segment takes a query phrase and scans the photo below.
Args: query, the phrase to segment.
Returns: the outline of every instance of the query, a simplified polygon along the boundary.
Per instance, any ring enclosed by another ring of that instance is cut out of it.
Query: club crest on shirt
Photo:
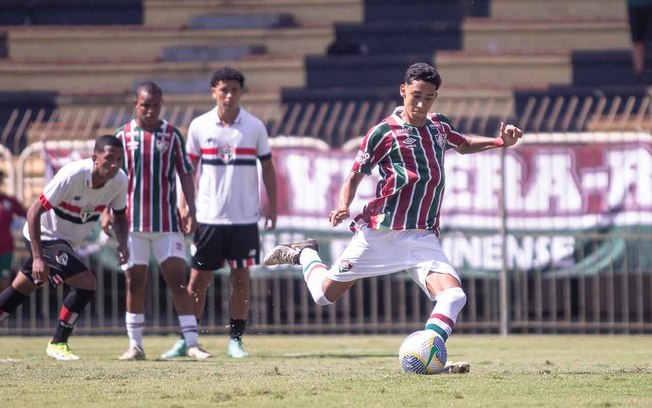
[[[443,148],[446,142],[446,134],[441,123],[437,122],[434,122],[430,124],[429,123],[428,127],[435,132],[436,132],[434,136],[438,144]]]
[[[232,162],[235,158],[235,148],[231,147],[227,143],[219,148],[219,156],[224,163],[228,163]]]
[[[9,211],[10,210],[12,206],[10,201],[8,200],[2,200],[2,207],[7,211]]]
[[[80,217],[82,221],[82,223],[85,223],[93,213],[95,209],[96,208],[92,205],[87,205],[83,207],[82,207],[80,211]]]
[[[344,273],[350,271],[353,267],[353,266],[350,261],[349,261],[345,259],[341,261],[339,267],[339,272]]]
[[[169,146],[170,144],[169,139],[170,141],[171,135],[168,133],[154,133],[154,136],[156,140],[156,146],[158,150],[162,152],[166,150]]]
[[[68,262],[68,254],[65,252],[62,251],[58,253],[57,254],[55,257],[56,262],[64,266],[66,266]]]

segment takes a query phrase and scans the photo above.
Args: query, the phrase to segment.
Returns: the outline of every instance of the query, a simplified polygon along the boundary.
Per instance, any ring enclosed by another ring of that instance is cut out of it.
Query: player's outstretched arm
[[[462,154],[467,154],[480,152],[500,147],[508,147],[514,145],[523,135],[522,130],[511,124],[506,124],[501,122],[497,137],[493,138],[480,136],[464,135],[465,142],[459,145],[455,150]]]
[[[329,221],[332,227],[336,226],[343,220],[349,217],[350,215],[349,207],[355,196],[358,187],[365,175],[361,173],[357,173],[352,171],[344,182],[340,190],[338,207],[329,213]]]

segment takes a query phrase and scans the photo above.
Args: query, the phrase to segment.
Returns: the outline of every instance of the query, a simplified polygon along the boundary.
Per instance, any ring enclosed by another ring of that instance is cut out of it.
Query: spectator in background
[[[188,129],[187,151],[195,166],[202,161],[197,193],[197,216],[198,226],[191,249],[192,257],[192,267],[188,290],[196,299],[196,315],[199,320],[204,310],[208,285],[212,281],[213,271],[222,268],[227,261],[230,267],[231,286],[230,303],[230,339],[227,350],[227,356],[235,358],[243,358],[249,355],[243,348],[242,341],[249,309],[250,286],[249,267],[259,263],[260,241],[258,226],[260,207],[257,162],[261,164],[263,182],[266,188],[269,204],[269,213],[266,218],[265,229],[270,230],[276,227],[276,178],[267,131],[261,120],[254,116],[239,105],[240,99],[243,94],[245,78],[242,73],[228,66],[214,72],[211,82],[212,95],[216,102],[215,108],[193,120]],[[186,345],[182,339],[160,357],[167,359],[182,356]]]
[[[632,52],[632,62],[634,73],[638,82],[644,82],[645,66],[646,41],[651,41],[652,31],[652,0],[628,0],[628,11],[631,37],[633,45]]]
[[[0,192],[0,292],[10,285],[12,277],[12,266],[14,246],[13,237],[11,230],[12,224],[16,217],[26,218],[26,211],[20,202],[14,197]],[[6,178],[4,171],[0,170],[0,186],[2,186]]]

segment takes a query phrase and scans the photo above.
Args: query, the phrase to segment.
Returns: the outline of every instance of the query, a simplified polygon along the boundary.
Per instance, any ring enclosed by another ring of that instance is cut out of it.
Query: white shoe
[[[145,359],[145,355],[144,351],[141,347],[137,346],[133,346],[135,347],[131,347],[118,358],[118,359],[123,361],[130,360],[143,360]]]
[[[200,360],[206,359],[212,357],[212,354],[203,349],[200,345],[196,345],[196,346],[187,347],[186,354],[189,358],[190,357]]]
[[[444,372],[447,372],[453,374],[465,374],[469,372],[470,370],[470,364],[467,362],[447,362],[445,366],[445,368]]]
[[[275,247],[266,254],[263,263],[268,266],[285,264],[296,265],[300,265],[299,258],[300,260],[300,254],[303,249],[309,248],[318,251],[318,243],[313,239],[309,238],[298,242],[286,244],[281,244]]]
[[[242,340],[230,339],[227,350],[227,356],[234,358],[246,358],[251,355],[243,349]]]

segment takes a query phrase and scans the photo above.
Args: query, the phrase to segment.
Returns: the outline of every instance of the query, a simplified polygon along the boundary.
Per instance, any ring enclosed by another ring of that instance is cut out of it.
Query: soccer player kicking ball
[[[72,248],[88,235],[106,207],[112,208],[115,215],[115,230],[118,242],[117,251],[121,262],[128,262],[126,205],[127,177],[120,169],[123,161],[122,143],[111,135],[104,135],[96,139],[92,158],[75,161],[66,165],[59,170],[27,212],[27,221],[23,231],[30,255],[25,261],[21,270],[10,286],[0,294],[0,322],[4,320],[38,288],[48,282],[55,288],[64,282],[72,287],[63,302],[56,331],[46,350],[48,356],[58,360],[79,360],[68,346],[68,339],[80,314],[91,299],[96,289],[96,278]]]
[[[317,242],[311,239],[275,247],[264,258],[264,265],[294,264],[302,266],[306,283],[315,303],[328,306],[338,300],[358,279],[406,271],[435,304],[425,328],[434,331],[445,342],[451,334],[458,315],[466,302],[466,296],[461,287],[460,278],[444,253],[438,240],[440,207],[444,190],[444,152],[449,149],[465,154],[514,145],[523,134],[516,126],[502,124],[497,138],[461,135],[443,114],[429,113],[441,84],[441,77],[435,68],[425,63],[416,63],[408,68],[399,89],[405,105],[396,108],[392,115],[370,129],[364,138],[351,172],[341,187],[338,207],[330,212],[329,221],[333,227],[350,216],[349,207],[364,176],[369,175],[375,166],[379,166],[381,179],[378,184],[377,196],[368,203],[352,224],[355,235],[330,270],[320,259]],[[467,363],[452,366],[449,371],[466,372],[470,368]]]

